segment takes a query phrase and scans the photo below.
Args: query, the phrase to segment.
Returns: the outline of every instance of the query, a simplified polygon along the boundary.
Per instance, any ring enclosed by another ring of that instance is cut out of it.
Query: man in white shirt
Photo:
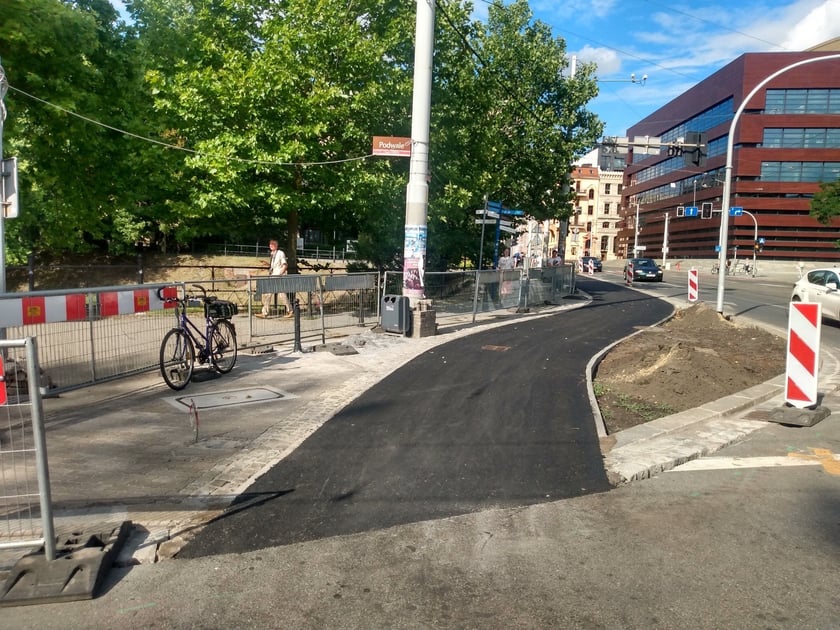
[[[269,248],[271,253],[270,260],[267,264],[270,276],[275,276],[286,275],[288,271],[288,263],[284,252],[278,248],[278,244],[277,240],[273,239],[269,242]],[[271,303],[272,303],[274,294],[268,293],[262,293],[262,312],[256,317],[266,318],[269,316]],[[290,305],[288,297],[286,293],[280,293],[279,296],[286,310],[286,317],[293,317],[294,315]]]

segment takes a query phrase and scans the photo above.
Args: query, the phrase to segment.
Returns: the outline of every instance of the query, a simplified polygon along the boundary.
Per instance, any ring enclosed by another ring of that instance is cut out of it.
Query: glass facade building
[[[762,243],[761,257],[770,260],[804,260],[840,265],[840,217],[827,226],[810,217],[810,202],[822,183],[840,181],[840,59],[811,62],[780,74],[750,98],[736,124],[733,146],[730,207],[743,207],[744,216],[730,217],[726,251],[752,255],[757,230]],[[707,157],[704,165],[696,166],[681,156],[669,155],[666,146],[657,155],[628,155],[622,202],[625,227],[616,238],[617,256],[630,256],[633,245],[636,203],[645,226],[638,239],[647,256],[656,256],[662,249],[667,213],[669,258],[716,258],[720,237],[720,214],[729,130],[735,113],[754,87],[779,70],[796,62],[837,53],[822,48],[820,52],[778,53],[746,53],[627,130],[627,137],[659,137],[663,143],[677,143],[691,132],[707,133]],[[684,207],[698,207],[711,203],[711,218],[685,216]]]

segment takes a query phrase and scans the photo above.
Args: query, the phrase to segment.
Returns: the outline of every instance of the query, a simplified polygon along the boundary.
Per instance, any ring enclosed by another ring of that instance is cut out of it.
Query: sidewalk
[[[77,536],[81,532],[103,532],[129,520],[133,525],[132,535],[118,561],[123,565],[152,563],[176,554],[194,529],[222,513],[255,479],[290,453],[338,411],[382,378],[424,351],[473,332],[531,317],[543,317],[587,304],[572,299],[568,305],[545,308],[529,314],[501,313],[480,315],[474,325],[471,314],[446,320],[437,336],[415,339],[358,328],[345,329],[317,351],[294,353],[284,350],[252,355],[242,354],[235,370],[227,376],[200,375],[183,393],[167,389],[156,372],[90,387],[44,401],[57,534],[61,537]],[[601,439],[606,468],[614,480],[624,482],[644,478],[724,447],[768,425],[760,418],[782,405],[782,377],[741,393]],[[819,390],[826,393],[822,406],[840,410],[840,359],[825,352]],[[0,570],[21,554],[0,554]],[[270,397],[276,404],[256,404]],[[189,410],[191,405],[198,409],[198,418]]]

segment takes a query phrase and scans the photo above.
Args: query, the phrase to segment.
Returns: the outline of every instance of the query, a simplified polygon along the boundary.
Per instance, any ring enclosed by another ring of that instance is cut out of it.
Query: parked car
[[[596,257],[590,256],[583,256],[580,258],[583,268],[584,272],[588,272],[590,259],[593,263],[593,267],[595,272],[602,272],[602,263],[600,259]]]
[[[840,322],[840,268],[821,268],[810,271],[794,284],[791,301],[797,301],[818,303],[822,305],[821,310],[824,318]]]
[[[634,258],[628,260],[624,268],[624,280],[628,281],[629,268],[632,263],[633,276],[631,281],[654,281],[663,282],[663,271],[653,259],[647,258]]]

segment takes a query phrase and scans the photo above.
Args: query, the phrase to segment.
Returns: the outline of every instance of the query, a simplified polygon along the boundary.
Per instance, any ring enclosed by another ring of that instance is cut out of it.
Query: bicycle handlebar
[[[209,303],[213,302],[217,299],[216,296],[208,296],[205,288],[201,285],[197,284],[190,285],[201,291],[201,296],[186,295],[182,298],[175,296],[164,296],[163,293],[164,290],[172,287],[160,287],[156,289],[157,298],[164,302],[185,302],[194,299],[200,299],[204,303]]]

